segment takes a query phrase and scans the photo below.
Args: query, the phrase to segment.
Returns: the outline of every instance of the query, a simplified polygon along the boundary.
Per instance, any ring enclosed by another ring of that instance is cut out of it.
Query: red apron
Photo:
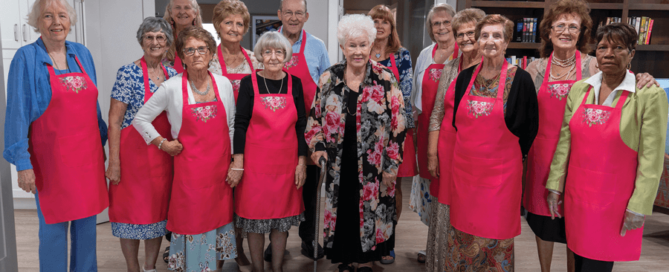
[[[307,41],[307,35],[305,30],[303,30],[302,35],[302,40],[299,53],[293,53],[290,61],[286,62],[285,67],[286,71],[288,71],[293,75],[300,78],[302,84],[304,101],[307,116],[309,114],[315,95],[317,87],[317,83],[313,79],[310,73],[304,52]]]
[[[121,182],[117,185],[111,185],[109,189],[110,204],[109,209],[109,217],[111,222],[131,224],[151,224],[166,220],[173,177],[173,158],[167,153],[158,149],[155,145],[147,145],[143,138],[132,124],[121,131],[120,142],[120,152]],[[151,123],[160,134],[171,140],[171,127],[165,112],[163,112]],[[144,103],[148,101],[153,94],[150,88],[149,78],[146,61],[143,56],[141,62],[145,90]],[[161,65],[166,79],[170,77],[165,67]]]
[[[421,102],[423,110],[419,116],[418,114],[418,120],[417,139],[424,139],[417,142],[417,154],[420,177],[426,179],[430,179],[430,194],[438,199],[439,187],[438,179],[432,176],[428,170],[428,160],[427,156],[428,150],[428,131],[431,113],[434,107],[440,79],[445,65],[443,64],[432,64],[425,70],[422,82],[422,89]],[[435,45],[432,52],[433,59],[438,46],[439,45]],[[456,49],[454,53],[458,53]]]
[[[97,115],[97,105],[98,89],[90,79],[77,57],[77,62],[82,72],[56,75],[52,65],[48,65],[52,97],[46,111],[31,124],[29,152],[35,175],[40,207],[47,224],[52,224],[76,220],[96,215],[108,207],[107,186],[104,174],[105,170],[102,146]]]
[[[174,64],[173,69],[174,69],[179,73],[183,73],[184,71],[183,64],[179,56],[175,52]]]
[[[241,181],[235,190],[235,212],[238,216],[248,219],[279,219],[298,215],[304,211],[304,207],[302,199],[302,188],[298,189],[295,184],[295,173],[298,162],[298,142],[295,127],[297,120],[297,113],[292,93],[292,77],[285,69],[288,82],[288,90],[286,94],[259,94],[256,72],[252,74],[254,90],[254,104],[252,116],[246,135],[246,143],[244,153],[244,173]]]
[[[451,212],[451,223],[458,230],[480,237],[492,239],[510,239],[520,234],[520,210],[522,187],[522,154],[518,142],[518,137],[511,133],[506,126],[503,108],[503,97],[508,63],[504,61],[499,82],[496,98],[480,97],[470,94],[474,82],[483,64],[483,59],[472,76],[467,89],[467,93],[463,96],[456,114],[457,130],[453,161],[453,185]]]
[[[416,158],[416,152],[414,144],[414,129],[412,128],[407,130],[404,142],[403,160],[398,169],[397,177],[412,177],[418,175],[417,163]],[[399,71],[397,67],[395,58],[394,54],[390,54],[390,64],[391,64],[388,68],[392,71],[398,83],[400,82],[400,76]]]
[[[576,80],[569,80],[549,82],[551,68],[552,54],[548,59],[548,63],[543,82],[537,95],[539,106],[539,127],[537,135],[528,154],[526,179],[523,200],[523,206],[531,213],[543,216],[551,216],[546,200],[549,192],[545,187],[550,168],[560,135],[568,93],[575,82],[581,79],[581,56],[579,51],[576,51]],[[563,215],[562,204],[559,208],[559,213]]]
[[[638,153],[624,143],[620,134],[621,112],[629,93],[623,90],[615,108],[600,105],[586,104],[591,88],[586,93],[581,105],[574,113],[569,124],[571,135],[571,152],[565,191],[565,218],[568,247],[577,254],[590,259],[604,261],[634,261],[640,258],[643,228],[627,231],[625,237],[620,237],[620,231],[623,225],[626,208],[634,190],[637,173]]]
[[[227,67],[224,60],[222,53],[221,46],[219,45],[217,50],[218,58],[221,67],[222,75],[229,79],[233,87],[234,97],[236,103],[237,100],[240,84],[242,78],[249,74],[227,74]],[[245,49],[240,46],[242,52],[253,74],[254,69],[253,64],[247,53]]]
[[[183,151],[174,158],[174,179],[168,217],[167,227],[170,231],[180,234],[201,234],[218,228],[232,222],[233,209],[232,204],[232,190],[226,181],[227,173],[231,158],[231,141],[225,108],[223,104],[213,75],[209,72],[217,101],[188,105],[187,71],[182,74],[182,89],[183,101],[182,124],[178,139],[183,146]]]
[[[436,194],[440,203],[447,205],[451,205],[452,179],[452,170],[453,152],[455,144],[456,135],[456,131],[452,124],[453,118],[454,101],[455,95],[455,88],[456,80],[453,80],[449,85],[444,100],[444,117],[441,124],[438,142],[439,173],[440,171],[438,191]],[[463,59],[460,58],[458,66],[458,74],[461,72]]]

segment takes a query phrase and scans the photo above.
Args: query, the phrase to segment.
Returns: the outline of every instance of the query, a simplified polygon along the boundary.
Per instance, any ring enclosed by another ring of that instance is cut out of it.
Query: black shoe
[[[272,254],[271,243],[270,243],[264,252],[264,260],[271,263],[272,261]]]
[[[313,245],[313,241],[309,242],[305,242],[304,239],[301,244],[301,253],[305,256],[313,260],[313,254],[314,250]],[[320,259],[324,257],[324,251],[320,244],[318,244],[318,249],[317,256],[316,260]]]

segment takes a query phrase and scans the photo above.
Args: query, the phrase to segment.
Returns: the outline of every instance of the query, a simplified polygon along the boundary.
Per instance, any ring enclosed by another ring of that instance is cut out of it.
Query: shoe
[[[372,268],[370,267],[358,267],[357,272],[373,272]]]
[[[165,263],[169,263],[169,252],[170,246],[167,246],[164,251],[163,255],[163,259]]]
[[[271,243],[270,243],[264,252],[264,260],[271,263],[272,261],[272,254]]]
[[[310,243],[306,242],[303,240],[301,244],[301,253],[305,256],[313,260],[313,254],[314,250],[313,245],[313,241]],[[322,248],[320,244],[316,245],[318,246],[317,256],[316,260],[320,259],[324,257],[324,249]]]
[[[421,251],[418,253],[417,260],[418,262],[424,264],[422,263],[426,263],[426,255],[425,251]]]
[[[351,265],[339,264],[338,267],[338,271],[341,272],[354,272],[355,270],[355,268]]]
[[[143,272],[157,272],[157,270],[156,269],[146,270],[143,266],[142,268]]]
[[[391,259],[383,259],[383,257],[380,261],[381,264],[390,264],[394,263],[395,259],[395,254],[394,250],[391,250],[389,256],[393,258]],[[361,271],[360,269],[357,271]],[[368,271],[371,271],[371,267],[370,270]]]

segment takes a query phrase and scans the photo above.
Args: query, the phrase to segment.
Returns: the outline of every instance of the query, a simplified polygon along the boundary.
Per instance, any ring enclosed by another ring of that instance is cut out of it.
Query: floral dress
[[[216,260],[229,260],[237,257],[237,252],[233,222],[226,225],[205,233],[196,235],[183,235],[175,233],[171,234],[170,250],[168,264],[168,269],[179,272],[192,272],[211,271],[216,270]]]
[[[340,198],[340,186],[343,176],[351,174],[341,172],[347,114],[352,111],[356,112],[356,159],[357,167],[351,170],[358,182],[355,186],[359,195],[358,208],[359,213],[347,214],[359,222],[358,233],[361,252],[375,251],[377,245],[388,240],[392,234],[396,218],[395,205],[395,188],[386,186],[382,183],[382,172],[396,173],[399,165],[402,161],[403,147],[406,131],[406,112],[404,108],[404,100],[398,84],[389,69],[371,60],[366,66],[366,74],[360,87],[355,110],[349,109],[348,104],[351,92],[343,81],[346,61],[336,64],[329,68],[321,75],[314,103],[308,118],[305,138],[311,151],[326,151],[329,159],[328,173],[325,185],[326,191],[324,234],[324,242],[327,255],[328,249],[332,249],[338,221],[338,210]]]
[[[133,63],[120,67],[117,73],[116,81],[112,89],[111,98],[127,104],[127,107],[121,127],[123,129],[129,126],[140,108],[144,105],[145,89],[142,68]],[[129,224],[112,222],[112,234],[116,237],[127,239],[146,240],[163,236],[167,233],[166,226],[166,220],[151,224]],[[159,87],[149,78],[150,90],[153,93],[157,91]],[[167,67],[167,72],[170,77],[178,74],[174,69]]]

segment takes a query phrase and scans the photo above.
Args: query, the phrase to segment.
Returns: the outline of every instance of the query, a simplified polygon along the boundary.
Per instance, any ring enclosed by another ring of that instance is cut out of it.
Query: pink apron
[[[430,194],[435,197],[439,198],[439,184],[438,179],[432,176],[428,170],[428,160],[427,156],[428,150],[428,132],[430,118],[435,102],[439,83],[445,64],[432,64],[425,69],[422,84],[422,90],[421,101],[423,109],[422,113],[418,117],[418,121],[417,138],[422,140],[418,141],[417,145],[418,165],[421,179],[422,178],[431,180],[430,187]],[[433,59],[438,46],[435,45],[432,52]],[[454,52],[457,53],[457,48]]]
[[[539,105],[539,127],[537,135],[528,154],[526,179],[523,200],[523,206],[531,213],[543,216],[551,216],[546,200],[549,192],[545,187],[550,168],[560,135],[568,93],[575,82],[581,79],[581,56],[579,51],[576,51],[576,80],[569,80],[549,82],[551,68],[552,54],[548,59],[548,63],[543,82],[539,90],[537,97]],[[562,204],[559,208],[559,213],[563,215]]]
[[[453,160],[453,191],[451,195],[451,223],[458,230],[480,237],[492,239],[510,239],[520,234],[520,210],[522,187],[522,154],[518,142],[518,137],[511,133],[506,126],[503,109],[504,105],[503,99],[508,63],[505,61],[502,67],[496,98],[480,97],[471,95],[472,86],[483,64],[483,59],[471,78],[467,90],[460,103],[456,118],[457,132]]]
[[[50,64],[46,64],[49,72],[52,97],[46,111],[31,124],[29,152],[35,175],[40,207],[47,224],[52,224],[76,220],[96,215],[103,211],[109,205],[102,145],[97,116],[97,106],[98,90],[85,71],[78,58],[75,58],[82,72],[57,75]]]
[[[304,211],[302,196],[302,188],[298,189],[295,184],[295,174],[298,161],[298,142],[295,127],[297,120],[297,113],[292,93],[292,76],[285,70],[288,83],[288,90],[286,94],[259,94],[256,72],[252,74],[254,90],[254,104],[252,116],[246,135],[246,144],[244,152],[244,173],[241,181],[235,190],[235,212],[238,216],[248,219],[279,219],[298,215]]]
[[[213,75],[209,72],[217,101],[194,104],[188,104],[187,71],[182,74],[182,94],[183,100],[182,123],[178,139],[183,146],[182,152],[174,157],[174,178],[168,216],[167,229],[175,233],[193,235],[208,232],[232,222],[233,211],[232,190],[226,181],[227,173],[231,159],[231,141],[225,108],[223,104]]]
[[[416,157],[416,150],[414,144],[414,129],[412,128],[407,130],[404,142],[403,160],[398,169],[397,177],[412,177],[418,174],[417,164]],[[397,67],[395,58],[394,54],[390,54],[390,61],[391,65],[388,67],[393,73],[399,84],[400,78],[399,71]]]
[[[601,105],[585,104],[590,92],[591,86],[579,107],[575,112],[569,123],[571,135],[571,152],[564,196],[565,221],[568,247],[577,254],[590,259],[604,261],[634,261],[640,258],[643,228],[627,231],[625,237],[619,236],[623,225],[626,208],[634,190],[637,173],[638,153],[626,145],[621,138],[620,131],[622,108],[629,94],[629,91],[622,91],[615,108]]]
[[[222,75],[229,79],[233,87],[235,102],[237,101],[240,84],[242,78],[249,74],[227,74],[227,67],[224,58],[222,54],[221,45],[219,45],[217,49],[218,59],[221,67]],[[252,73],[254,72],[253,64],[247,53],[245,49],[240,46],[242,52],[248,64],[251,69]]]
[[[317,88],[317,83],[313,79],[310,73],[308,65],[306,58],[304,54],[305,48],[307,41],[307,34],[305,30],[303,30],[302,35],[302,40],[299,53],[293,53],[291,58],[285,65],[285,69],[293,75],[300,78],[302,84],[304,101],[307,116],[309,114],[315,95]]]
[[[175,52],[174,64],[173,69],[174,69],[179,73],[183,73],[184,71],[183,64],[179,56]]]
[[[121,131],[120,146],[121,182],[117,185],[110,185],[109,192],[110,205],[109,210],[110,221],[129,224],[150,224],[166,220],[173,177],[173,158],[167,153],[159,149],[154,145],[147,145],[143,138],[132,124]],[[165,112],[163,112],[151,123],[160,134],[171,140],[171,127]],[[150,89],[149,77],[146,62],[143,56],[141,62],[145,91],[144,104],[151,98],[153,94]],[[169,77],[166,68],[161,65],[166,81]]]

